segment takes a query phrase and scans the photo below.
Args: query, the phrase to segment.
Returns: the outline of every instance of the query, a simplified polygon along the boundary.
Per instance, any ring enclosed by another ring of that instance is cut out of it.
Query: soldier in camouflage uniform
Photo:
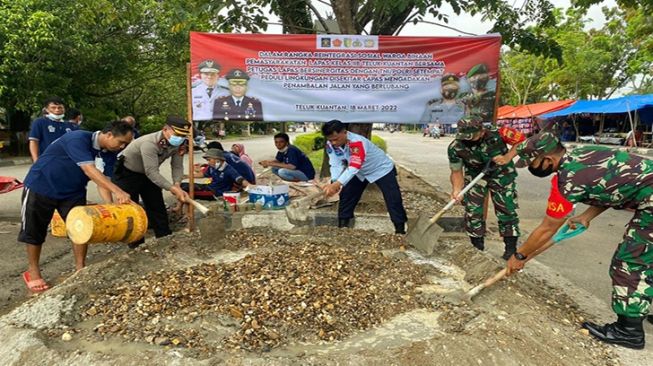
[[[481,63],[476,65],[469,70],[466,76],[472,91],[462,96],[461,100],[466,106],[465,116],[479,116],[485,121],[493,120],[496,97],[496,91],[487,87],[490,80],[489,74],[489,70],[486,64]]]
[[[519,220],[516,211],[518,207],[516,185],[515,181],[517,174],[514,165],[510,162],[491,171],[480,181],[462,198],[465,209],[465,229],[475,247],[480,250],[484,250],[484,237],[486,229],[484,214],[484,205],[486,196],[490,193],[499,223],[499,230],[504,239],[505,246],[504,259],[508,259],[515,252],[519,235]],[[504,154],[508,151],[506,143],[498,131],[484,128],[480,118],[471,118],[459,121],[456,139],[448,146],[448,155],[451,172],[450,178],[452,183],[452,198],[458,199],[458,195],[465,185],[481,172],[487,163],[495,156]]]
[[[583,323],[583,327],[601,341],[637,349],[644,348],[645,337],[642,322],[649,312],[653,294],[653,161],[621,151],[616,151],[604,146],[582,146],[568,152],[551,133],[542,133],[531,138],[517,148],[519,156],[529,162],[529,171],[536,176],[544,177],[557,172],[557,187],[561,195],[571,203],[583,203],[590,206],[585,212],[569,219],[570,226],[580,223],[588,227],[591,220],[609,208],[635,210],[635,214],[628,224],[622,240],[615,252],[610,267],[610,274],[613,283],[612,308],[619,318],[616,322],[601,326],[590,322]],[[531,253],[545,243],[541,241],[532,245],[527,242],[514,257],[522,252]],[[523,267],[524,255],[520,255],[521,260],[511,258],[508,264],[509,271]]]

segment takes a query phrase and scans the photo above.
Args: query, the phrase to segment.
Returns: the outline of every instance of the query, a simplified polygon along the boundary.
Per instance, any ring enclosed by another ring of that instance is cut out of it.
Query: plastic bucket
[[[64,221],[60,215],[57,210],[55,210],[50,223],[52,236],[59,237],[65,237],[67,236],[66,231],[66,226]]]
[[[238,201],[240,197],[240,193],[238,192],[224,192],[222,196],[225,204],[225,211],[236,211],[238,206]]]
[[[67,217],[66,224],[66,229],[68,236],[74,244],[80,244],[110,242],[120,242],[131,243],[143,238],[147,230],[148,222],[146,214],[144,210],[140,205],[132,204],[110,204],[106,205],[100,205],[78,206],[72,209]]]

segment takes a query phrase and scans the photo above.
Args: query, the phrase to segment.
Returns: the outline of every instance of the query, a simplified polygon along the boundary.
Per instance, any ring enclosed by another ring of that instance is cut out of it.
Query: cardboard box
[[[289,186],[285,184],[280,185],[251,185],[249,191],[249,202],[264,209],[282,209],[289,203]]]

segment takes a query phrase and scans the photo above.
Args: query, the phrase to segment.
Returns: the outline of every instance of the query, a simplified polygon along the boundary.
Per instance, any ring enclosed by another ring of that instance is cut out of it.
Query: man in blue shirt
[[[226,162],[233,168],[247,181],[252,184],[256,184],[256,176],[253,170],[247,163],[243,161],[235,154],[229,151],[225,151],[221,143],[217,141],[213,141],[206,145],[206,149],[217,149],[223,151]]]
[[[62,136],[67,132],[79,129],[78,125],[67,122],[64,122],[65,112],[64,101],[60,98],[55,96],[49,98],[44,101],[44,108],[45,115],[38,118],[33,121],[30,129],[29,140],[29,149],[32,160],[36,162],[39,156],[43,154],[47,147],[57,139]]]
[[[232,167],[225,161],[225,152],[217,149],[210,149],[202,156],[208,161],[208,168],[204,171],[203,176],[212,178],[209,187],[215,196],[221,196],[225,192],[232,191],[234,188],[247,187],[250,183],[245,179]]]
[[[132,128],[127,124],[117,121],[102,130],[94,133],[87,131],[74,131],[63,136],[51,144],[29,170],[24,182],[25,187],[22,195],[21,226],[18,241],[26,243],[29,269],[22,274],[27,286],[32,292],[41,292],[50,288],[41,276],[39,264],[41,246],[44,242],[47,234],[47,228],[55,209],[59,212],[64,221],[72,207],[86,204],[86,187],[89,180],[95,181],[101,191],[107,192],[102,197],[108,197],[118,203],[130,203],[130,196],[109,180],[103,173],[103,169],[112,169],[116,153],[125,147],[131,140],[133,135]],[[87,245],[73,245],[76,269],[84,268],[87,249]]]
[[[322,126],[322,133],[327,140],[327,151],[331,173],[331,183],[323,188],[327,197],[340,192],[340,199],[338,209],[338,227],[348,227],[352,218],[356,207],[368,183],[375,183],[382,192],[389,213],[397,234],[405,234],[405,225],[407,217],[403,204],[400,190],[396,176],[397,172],[393,162],[385,153],[368,139],[360,135],[347,131],[344,123],[338,120],[332,120]]]
[[[315,170],[309,158],[298,148],[289,143],[289,136],[285,133],[279,133],[274,136],[274,143],[278,150],[275,160],[265,160],[258,163],[265,168],[272,167],[272,172],[284,180],[294,182],[311,180],[315,178]]]

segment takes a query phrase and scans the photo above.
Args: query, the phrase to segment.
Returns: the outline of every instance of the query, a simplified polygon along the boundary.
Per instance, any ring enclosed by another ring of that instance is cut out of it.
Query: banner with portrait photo
[[[197,121],[211,121],[322,122],[337,119],[347,122],[455,124],[462,116],[476,116],[490,122],[494,115],[501,39],[498,34],[472,37],[407,37],[399,36],[220,34],[191,32],[191,49],[193,118]]]

